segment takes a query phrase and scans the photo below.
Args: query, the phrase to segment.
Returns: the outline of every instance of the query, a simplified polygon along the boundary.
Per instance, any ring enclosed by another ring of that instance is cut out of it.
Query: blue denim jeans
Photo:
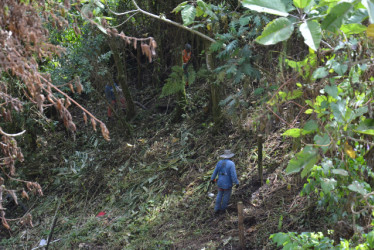
[[[219,188],[218,190],[217,199],[216,197],[216,202],[214,210],[215,212],[220,210],[224,210],[227,208],[229,200],[232,192],[232,191],[231,187],[230,189],[223,190]]]

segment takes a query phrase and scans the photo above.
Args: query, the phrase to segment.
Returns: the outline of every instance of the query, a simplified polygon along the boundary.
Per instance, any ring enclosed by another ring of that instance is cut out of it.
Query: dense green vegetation
[[[1,135],[0,216],[2,223],[0,246],[7,249],[34,248],[44,239],[51,239],[50,246],[57,249],[81,248],[92,249],[227,249],[239,249],[237,201],[244,202],[245,245],[249,249],[369,249],[374,248],[373,211],[374,202],[373,181],[373,74],[374,3],[370,0],[302,0],[154,1],[134,0],[28,1],[7,0],[0,2],[0,131]],[[213,190],[208,181],[219,156],[225,148],[234,150],[240,187],[234,190],[227,213],[223,215],[213,215],[213,200],[205,194]],[[192,62],[188,69],[190,87],[186,89],[181,54],[186,42],[192,45]],[[112,86],[116,100],[124,100],[122,106],[107,99],[105,89]],[[261,185],[257,169],[259,159],[263,159],[265,184]],[[257,141],[260,134],[264,136],[263,156],[258,156]],[[108,118],[108,109],[114,114]]]

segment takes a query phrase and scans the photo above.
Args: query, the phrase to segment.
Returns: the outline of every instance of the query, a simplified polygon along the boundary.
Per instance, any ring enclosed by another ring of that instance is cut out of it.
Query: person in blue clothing
[[[112,114],[113,112],[112,107],[116,107],[117,103],[113,88],[111,85],[107,84],[105,87],[105,95],[107,99],[109,105],[108,106],[107,113],[108,119],[110,119],[112,118]],[[125,100],[123,96],[122,89],[118,87],[118,86],[115,82],[114,85],[120,98],[120,103],[122,110],[125,110]]]
[[[237,178],[235,166],[234,162],[229,159],[236,155],[229,150],[225,150],[223,155],[220,155],[220,158],[224,158],[218,162],[213,173],[211,177],[211,183],[217,182],[218,188],[218,192],[215,205],[214,211],[216,214],[224,212],[228,205],[232,191],[233,184],[236,184],[236,188],[240,187],[239,186],[239,182]],[[218,182],[216,178],[218,174]]]

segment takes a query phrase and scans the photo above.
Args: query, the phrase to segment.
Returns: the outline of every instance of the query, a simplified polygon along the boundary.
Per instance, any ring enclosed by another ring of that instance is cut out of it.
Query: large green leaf
[[[320,24],[314,21],[308,21],[301,24],[299,29],[304,38],[304,42],[312,49],[315,51],[318,49],[322,38],[322,36]]]
[[[349,176],[348,171],[347,171],[343,169],[334,169],[333,168],[332,173],[335,174],[343,176]]]
[[[184,25],[190,25],[194,21],[196,14],[196,10],[194,6],[190,5],[186,5],[181,12],[182,18]]]
[[[333,32],[340,27],[344,19],[351,10],[353,5],[347,2],[342,2],[333,7],[328,15],[326,16],[321,25],[322,28],[329,31]]]
[[[302,9],[306,7],[310,4],[312,0],[293,0],[294,5],[298,8],[301,8]]]
[[[333,112],[334,117],[336,120],[337,121],[341,123],[344,122],[346,111],[347,110],[346,107],[345,100],[341,100],[343,101],[339,101],[336,103],[331,103],[331,108]]]
[[[287,15],[288,17],[287,8],[285,2],[281,0],[242,0],[242,5],[246,8],[259,12],[263,12],[267,13],[286,17]]]
[[[312,78],[316,79],[320,78],[324,78],[324,77],[328,76],[329,73],[328,72],[326,69],[327,68],[321,67],[320,67],[314,71],[312,75]]]
[[[308,171],[316,164],[319,159],[319,157],[317,153],[317,150],[313,148],[305,148],[304,150],[298,153],[297,153],[295,157],[291,159],[286,169],[286,173],[288,174],[295,173],[299,172],[301,169],[305,169],[304,170],[302,174],[304,177]]]
[[[324,89],[326,92],[327,93],[334,98],[337,99],[338,95],[338,89],[336,85],[331,85],[333,86],[326,85]]]
[[[374,2],[371,0],[363,0],[361,1],[364,6],[365,6],[368,11],[370,23],[373,24],[374,22]]]
[[[304,129],[305,132],[303,133],[306,134],[311,133],[315,131],[317,131],[318,127],[318,123],[314,120],[312,120],[314,119],[310,120],[305,124],[303,129]]]
[[[283,135],[284,136],[290,136],[295,138],[300,137],[302,133],[302,129],[297,128],[293,128],[291,129],[290,129],[284,132]]]
[[[345,64],[341,64],[337,62],[334,62],[332,65],[332,67],[337,74],[341,76],[343,76],[346,71],[348,70],[348,66]]]
[[[368,19],[368,11],[365,9],[356,9],[345,23],[345,24],[349,24],[360,23],[366,19],[367,17]]]
[[[362,195],[366,195],[367,194],[367,190],[365,188],[363,184],[357,181],[353,181],[352,184],[349,185],[348,188],[349,189],[352,191],[356,192]]]
[[[361,24],[357,23],[352,23],[354,24],[346,24],[341,26],[340,28],[346,35],[359,34],[365,32],[367,29],[367,27]]]
[[[374,231],[372,231],[368,233],[367,236],[367,241],[369,244],[369,248],[370,246],[373,250],[374,246]]]
[[[324,193],[329,193],[333,190],[334,190],[337,184],[337,181],[333,178],[330,179],[326,178],[322,178],[321,186]]]
[[[287,18],[283,17],[276,19],[271,22],[266,26],[264,30],[260,36],[256,38],[256,42],[257,42],[264,45],[272,45],[284,40],[288,39],[291,35],[293,31],[294,27],[292,23]]]
[[[188,3],[188,1],[185,1],[181,3],[176,7],[172,10],[172,13],[175,13],[173,12],[177,13],[185,7]]]
[[[359,133],[371,135],[374,135],[374,119],[365,119],[364,121],[360,123],[356,129],[354,131]]]
[[[325,154],[328,149],[330,142],[330,137],[326,134],[322,135],[324,136],[316,135],[314,138],[315,144],[319,145]]]

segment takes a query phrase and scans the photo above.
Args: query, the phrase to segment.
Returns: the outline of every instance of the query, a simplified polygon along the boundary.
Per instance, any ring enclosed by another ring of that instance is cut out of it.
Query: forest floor
[[[275,249],[269,238],[275,232],[323,230],[319,213],[308,199],[299,195],[303,183],[293,176],[285,175],[284,169],[288,162],[291,142],[281,136],[281,126],[277,126],[265,138],[263,146],[264,185],[260,185],[257,167],[257,140],[253,130],[245,130],[240,124],[245,120],[233,124],[228,117],[218,130],[212,124],[204,107],[207,93],[207,86],[196,87],[191,86],[188,92],[189,107],[183,120],[177,123],[171,123],[172,104],[168,98],[160,100],[157,94],[145,96],[139,95],[134,99],[146,106],[147,110],[140,109],[137,117],[132,121],[133,133],[131,137],[126,135],[120,121],[113,120],[106,123],[113,139],[108,143],[96,132],[85,125],[78,111],[71,112],[78,124],[78,131],[74,141],[71,134],[66,133],[62,125],[57,125],[54,131],[37,137],[40,143],[37,150],[25,155],[29,170],[25,172],[25,178],[36,178],[44,189],[44,197],[32,196],[29,202],[25,202],[33,216],[34,228],[28,228],[13,222],[12,230],[2,235],[3,239],[0,244],[4,249],[35,249],[42,239],[47,239],[56,213],[57,221],[53,234],[51,249],[239,249],[237,202],[242,201],[244,205],[245,244],[247,249]],[[234,159],[241,187],[234,189],[227,212],[218,216],[213,214],[214,199],[208,197],[207,192],[217,193],[214,187],[209,187],[209,179],[222,151],[229,148],[235,153]],[[79,100],[100,119],[106,120],[106,103],[101,99],[95,103],[87,103],[83,100]],[[258,105],[249,107],[248,113],[254,114],[262,108]],[[101,211],[104,216],[98,216]]]

